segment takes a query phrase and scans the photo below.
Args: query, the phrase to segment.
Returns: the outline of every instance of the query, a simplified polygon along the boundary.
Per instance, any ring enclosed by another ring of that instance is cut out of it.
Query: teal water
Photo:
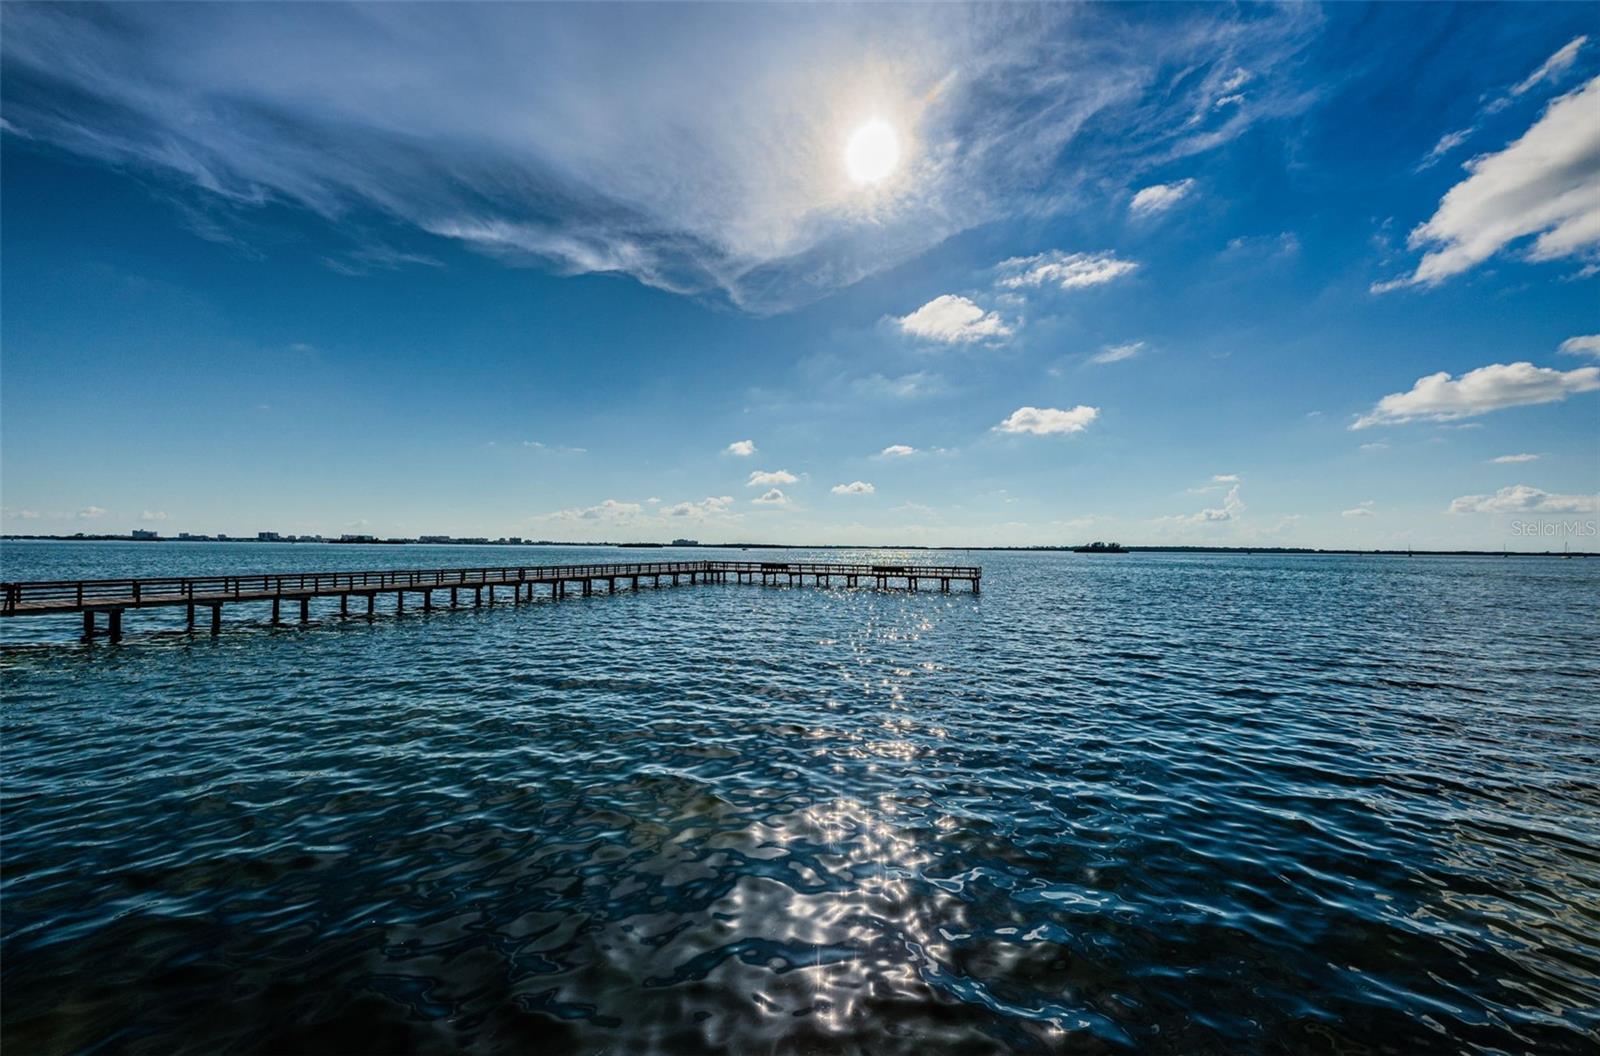
[[[123,646],[73,644],[77,620],[0,620],[0,1042],[8,1052],[1425,1052],[1596,1052],[1600,1010],[1600,561],[1572,560],[983,553],[983,596],[713,585],[344,623],[326,603],[309,627],[266,628],[266,607],[229,609],[221,639],[181,634],[178,614],[129,613]],[[5,579],[654,559],[676,551],[17,542],[0,551]]]

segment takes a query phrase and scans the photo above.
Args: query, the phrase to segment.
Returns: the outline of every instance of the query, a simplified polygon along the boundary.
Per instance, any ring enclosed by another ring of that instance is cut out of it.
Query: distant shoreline
[[[138,542],[156,544],[198,543],[324,545],[549,547],[603,547],[627,549],[816,550],[891,550],[1007,552],[1073,552],[1079,544],[1013,546],[894,544],[786,544],[751,542],[691,543],[586,542],[553,540],[417,539],[263,539],[227,537],[180,538],[174,537],[139,538],[126,535],[98,534],[49,535],[35,534],[2,534],[0,541],[107,542]],[[1159,545],[1124,545],[1128,553],[1194,553],[1286,555],[1405,556],[1421,557],[1438,556],[1583,558],[1600,557],[1600,551],[1377,549],[1245,546]],[[1120,554],[1087,555],[1112,559]]]

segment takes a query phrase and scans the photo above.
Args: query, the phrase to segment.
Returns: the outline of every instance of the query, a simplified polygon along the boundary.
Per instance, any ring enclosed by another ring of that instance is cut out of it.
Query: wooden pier
[[[270,603],[272,624],[281,624],[283,603],[298,604],[298,622],[308,623],[313,598],[339,598],[340,616],[350,616],[352,598],[368,618],[374,617],[379,596],[392,596],[397,616],[404,613],[408,594],[423,612],[430,612],[447,591],[449,607],[495,605],[499,600],[517,604],[534,600],[536,587],[548,587],[551,599],[561,600],[573,585],[587,598],[603,583],[606,593],[616,593],[620,583],[632,590],[689,584],[734,583],[773,586],[830,586],[918,589],[923,585],[949,593],[952,583],[965,585],[976,595],[981,589],[981,567],[776,562],[682,561],[670,562],[386,571],[324,572],[1,583],[0,617],[81,613],[86,642],[102,633],[113,642],[121,640],[123,613],[128,609],[185,607],[188,631],[195,630],[197,610],[207,610],[210,634],[220,634],[224,604]]]

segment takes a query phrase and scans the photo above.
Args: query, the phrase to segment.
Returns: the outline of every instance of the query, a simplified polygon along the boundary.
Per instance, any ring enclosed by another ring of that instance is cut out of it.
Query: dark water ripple
[[[147,631],[161,620],[138,613],[123,648],[31,645],[6,627],[0,865],[5,1049],[18,1052],[420,1051],[761,1052],[1595,1052],[1600,1045],[1600,622],[1600,567],[1585,561],[1136,556],[1122,559],[990,554],[983,598],[717,586],[288,629],[234,628],[217,641]],[[66,558],[7,552],[7,570]]]

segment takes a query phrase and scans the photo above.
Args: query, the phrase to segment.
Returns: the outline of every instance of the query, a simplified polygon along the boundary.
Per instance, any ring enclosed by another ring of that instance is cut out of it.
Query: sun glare
[[[856,184],[877,184],[888,178],[894,171],[900,159],[900,142],[895,130],[883,120],[873,120],[856,129],[848,141],[845,152],[845,164],[850,177]]]

